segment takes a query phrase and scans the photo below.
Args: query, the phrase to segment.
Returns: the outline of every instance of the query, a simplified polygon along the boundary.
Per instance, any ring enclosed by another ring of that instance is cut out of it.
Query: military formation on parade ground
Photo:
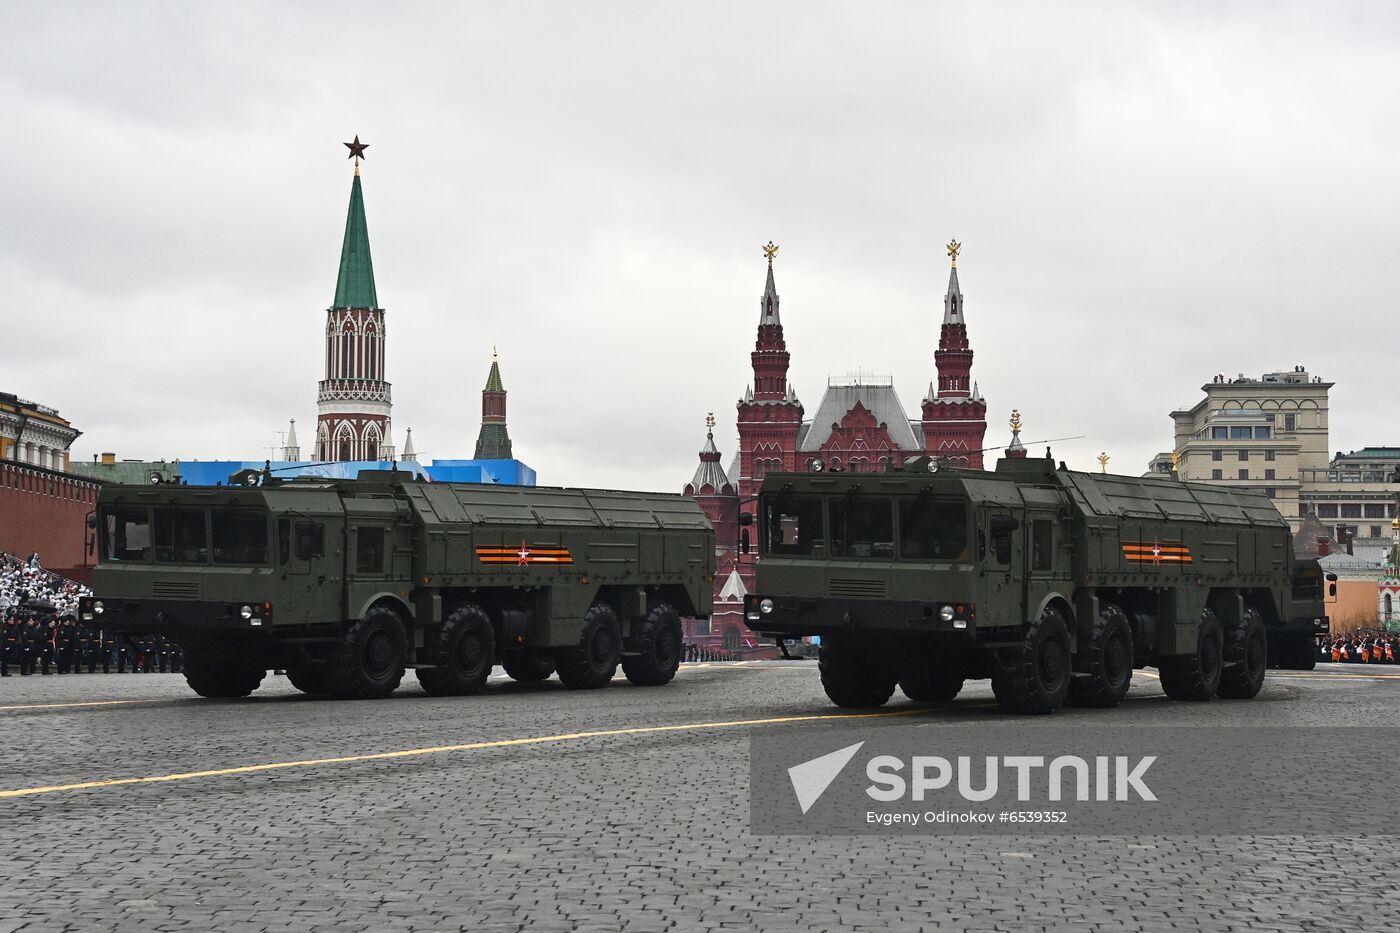
[[[1325,638],[1318,645],[1318,661],[1332,663],[1395,664],[1400,656],[1400,634],[1376,631],[1367,631]]]
[[[0,628],[0,676],[95,673],[100,669],[102,673],[180,673],[182,669],[182,652],[178,645],[158,635],[129,636],[79,623],[70,615],[59,616],[26,609],[8,609],[1,613],[3,624]]]

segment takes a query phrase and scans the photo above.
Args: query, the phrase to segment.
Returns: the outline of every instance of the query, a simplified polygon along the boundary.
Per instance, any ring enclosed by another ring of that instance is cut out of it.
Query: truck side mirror
[[[750,533],[748,528],[741,529],[740,544],[740,553],[747,556],[750,552]]]
[[[744,511],[739,514],[738,524],[743,527],[751,526],[753,523],[753,516],[751,512]]]

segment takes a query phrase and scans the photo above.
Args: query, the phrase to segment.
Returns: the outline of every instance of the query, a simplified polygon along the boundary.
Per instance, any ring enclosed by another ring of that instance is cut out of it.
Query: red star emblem
[[[529,564],[529,557],[531,552],[526,544],[523,540],[522,543],[521,548],[516,552],[519,557],[519,565],[523,566]]]
[[[1162,550],[1160,544],[1154,541],[1154,545],[1152,550],[1153,560],[1153,564],[1162,564],[1162,557],[1161,559]]]

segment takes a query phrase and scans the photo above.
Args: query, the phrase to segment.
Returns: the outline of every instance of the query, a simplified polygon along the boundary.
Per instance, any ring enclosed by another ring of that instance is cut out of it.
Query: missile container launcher
[[[430,695],[477,693],[497,662],[517,681],[541,681],[556,673],[567,688],[595,688],[609,683],[619,665],[634,684],[659,685],[672,680],[682,652],[681,616],[708,617],[716,562],[712,527],[694,500],[676,495],[577,489],[430,483],[398,471],[362,472],[357,480],[296,479],[287,482],[250,470],[230,486],[105,486],[90,524],[100,552],[94,575],[94,595],[79,606],[83,618],[108,630],[168,636],[184,647],[186,676],[193,690],[207,697],[245,696],[258,687],[268,669],[281,668],[302,691],[342,698],[374,698],[389,695],[410,668]]]
[[[774,637],[820,636],[820,677],[830,699],[842,707],[883,705],[898,685],[913,701],[952,700],[967,679],[990,678],[997,700],[1010,712],[1047,713],[1062,705],[1114,706],[1125,696],[1135,668],[1156,667],[1164,691],[1173,699],[1250,698],[1259,693],[1272,655],[1283,666],[1310,667],[1315,626],[1325,630],[1316,561],[1295,561],[1289,527],[1268,497],[1216,485],[1069,471],[1048,459],[1002,459],[994,472],[942,469],[932,458],[920,458],[896,473],[821,472],[768,474],[753,513],[742,516],[759,539],[755,586],[744,602],[748,627]]]

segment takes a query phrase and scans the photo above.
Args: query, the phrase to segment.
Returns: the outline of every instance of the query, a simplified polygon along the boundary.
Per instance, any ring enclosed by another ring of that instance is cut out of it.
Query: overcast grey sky
[[[977,379],[989,404],[988,444],[1005,442],[1009,409],[1023,410],[1027,439],[1084,434],[1055,453],[1083,470],[1106,448],[1115,471],[1138,473],[1171,439],[1170,409],[1195,403],[1212,375],[1306,367],[1332,382],[1331,448],[1400,443],[1395,417],[1400,126],[1400,15],[1393,4],[854,4],[44,4],[0,2],[0,281],[0,388],[57,407],[82,430],[75,458],[111,449],[124,458],[263,457],[293,416],[310,450],[325,309],[332,297],[352,170],[341,142],[357,134],[372,145],[362,173],[379,298],[387,313],[396,443],[408,426],[427,458],[470,457],[492,345],[499,345],[515,451],[549,483],[679,490],[692,473],[710,410],[727,460],[734,448],[734,405],[747,383],[768,238],[781,244],[776,270],[794,385],[810,416],[829,377],[856,369],[892,375],[911,416],[931,379],[948,264],[943,245],[956,235]]]

